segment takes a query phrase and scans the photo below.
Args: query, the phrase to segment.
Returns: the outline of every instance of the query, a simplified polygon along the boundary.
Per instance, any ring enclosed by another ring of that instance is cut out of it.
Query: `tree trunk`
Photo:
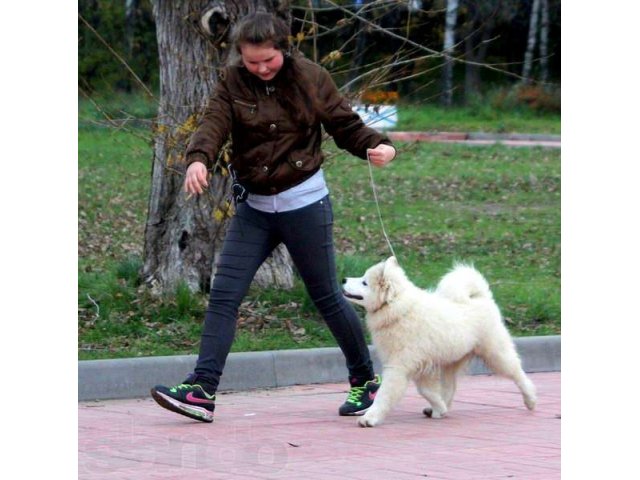
[[[443,69],[443,104],[447,106],[451,106],[453,97],[453,63],[449,56],[452,54],[455,41],[455,30],[457,22],[458,0],[447,0],[443,52],[445,55],[445,61]]]
[[[541,20],[540,37],[541,77],[540,76],[542,82],[547,82],[549,74],[548,71],[548,48],[549,26],[549,11],[548,0],[541,0]]]
[[[540,0],[533,0],[529,29],[527,47],[524,60],[522,76],[525,83],[529,83],[531,75],[533,60],[533,56],[536,44],[536,40],[538,28],[538,21],[540,6]]]
[[[193,0],[177,2],[169,0],[154,0],[153,7],[158,42],[161,89],[157,124],[153,151],[152,182],[145,236],[144,260],[142,273],[145,282],[157,294],[173,291],[178,283],[185,282],[191,290],[209,290],[215,270],[215,260],[219,253],[228,220],[233,215],[233,205],[228,202],[229,178],[223,165],[211,172],[208,191],[197,197],[187,198],[182,189],[185,169],[184,151],[216,83],[216,69],[226,58],[225,46],[230,25],[243,15],[258,9],[272,11],[277,7],[279,15],[288,13],[288,2],[268,0]],[[282,247],[267,261],[256,277],[258,284],[291,287],[293,283],[293,272],[289,255]]]
[[[139,0],[125,0],[125,27],[126,47],[129,60],[133,55],[134,46],[135,28],[137,12]]]
[[[136,20],[138,5],[138,0],[125,0],[125,19],[126,57],[128,61],[132,61],[134,54],[134,44]],[[125,86],[126,91],[130,92],[132,87],[130,79],[128,79]]]
[[[485,63],[489,42],[488,41],[493,28],[490,22],[484,22],[484,26],[479,44],[475,40],[473,35],[467,35],[465,38],[465,58],[469,63],[465,63],[465,85],[464,94],[466,100],[470,99],[475,95],[479,93],[481,84],[480,77],[480,68],[477,64]]]

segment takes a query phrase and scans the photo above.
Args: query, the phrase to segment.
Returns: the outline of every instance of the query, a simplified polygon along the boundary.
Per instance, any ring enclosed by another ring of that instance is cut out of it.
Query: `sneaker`
[[[346,401],[339,409],[339,416],[352,416],[364,414],[373,403],[375,397],[377,392],[380,387],[381,379],[379,375],[376,375],[373,380],[369,380],[362,386],[357,386],[351,387]]]
[[[192,384],[184,383],[170,388],[160,385],[155,386],[151,390],[151,395],[156,402],[161,406],[169,410],[203,422],[213,422],[215,406],[215,395],[209,395],[199,384]]]

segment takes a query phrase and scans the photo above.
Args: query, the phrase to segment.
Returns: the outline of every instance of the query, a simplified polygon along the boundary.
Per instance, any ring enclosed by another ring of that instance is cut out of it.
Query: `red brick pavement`
[[[462,378],[450,414],[439,420],[425,418],[421,412],[426,403],[413,387],[381,427],[360,429],[355,418],[337,416],[337,408],[345,398],[346,386],[341,384],[312,385],[218,395],[216,421],[211,424],[196,422],[160,408],[151,399],[84,402],[79,404],[79,479],[268,479],[272,478],[335,479],[490,479],[506,478],[543,480],[560,478],[560,372],[530,374],[538,389],[539,403],[535,412],[527,411],[515,386],[509,381],[495,376],[467,376]]]

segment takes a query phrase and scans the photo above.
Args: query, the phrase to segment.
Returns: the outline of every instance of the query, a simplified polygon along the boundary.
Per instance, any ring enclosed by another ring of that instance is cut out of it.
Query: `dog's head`
[[[407,280],[403,270],[399,265],[395,257],[390,257],[386,261],[378,263],[367,270],[363,277],[355,278],[348,278],[344,279],[342,288],[343,294],[350,302],[363,306],[370,313],[376,312],[386,305],[393,301],[401,290],[402,286]]]

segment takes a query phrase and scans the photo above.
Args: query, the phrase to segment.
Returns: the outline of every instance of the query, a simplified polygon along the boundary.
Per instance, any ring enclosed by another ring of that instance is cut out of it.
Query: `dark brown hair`
[[[263,12],[255,12],[240,19],[232,30],[231,36],[231,40],[236,53],[241,54],[240,48],[242,44],[252,44],[256,45],[271,42],[275,48],[285,53],[289,51],[290,45],[289,41],[290,29],[284,20],[269,13]]]

